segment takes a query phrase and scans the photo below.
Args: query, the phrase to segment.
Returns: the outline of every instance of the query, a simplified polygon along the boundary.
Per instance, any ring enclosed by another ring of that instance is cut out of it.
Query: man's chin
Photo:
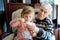
[[[43,20],[45,18],[40,18],[40,20]]]

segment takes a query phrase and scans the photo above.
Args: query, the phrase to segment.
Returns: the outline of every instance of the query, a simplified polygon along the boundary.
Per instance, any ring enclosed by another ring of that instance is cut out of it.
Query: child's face
[[[48,16],[48,14],[49,14],[47,9],[43,8],[41,8],[38,13],[37,15],[37,19],[38,17],[41,21],[42,20]]]
[[[26,21],[32,21],[33,17],[32,19],[32,14],[24,14],[23,17],[25,20]]]

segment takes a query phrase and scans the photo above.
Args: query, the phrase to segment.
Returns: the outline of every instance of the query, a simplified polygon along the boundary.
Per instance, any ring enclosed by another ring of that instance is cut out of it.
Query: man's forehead
[[[43,7],[42,8],[41,7],[39,11],[42,11],[40,10],[44,11],[48,11],[49,10]]]
[[[43,6],[39,8],[42,9],[47,10],[48,8]]]

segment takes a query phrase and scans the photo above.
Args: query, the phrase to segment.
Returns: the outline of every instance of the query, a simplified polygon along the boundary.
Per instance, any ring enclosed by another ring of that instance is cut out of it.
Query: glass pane
[[[54,4],[54,0],[39,0],[41,4],[42,2],[47,3]]]
[[[26,4],[31,4],[31,0],[25,0]]]

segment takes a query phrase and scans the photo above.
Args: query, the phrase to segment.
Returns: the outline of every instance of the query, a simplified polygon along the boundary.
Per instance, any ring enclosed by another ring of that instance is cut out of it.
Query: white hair
[[[48,3],[47,4],[43,3],[42,2],[41,7],[43,7],[47,9],[49,13],[52,13],[52,9],[53,10],[51,5]]]

